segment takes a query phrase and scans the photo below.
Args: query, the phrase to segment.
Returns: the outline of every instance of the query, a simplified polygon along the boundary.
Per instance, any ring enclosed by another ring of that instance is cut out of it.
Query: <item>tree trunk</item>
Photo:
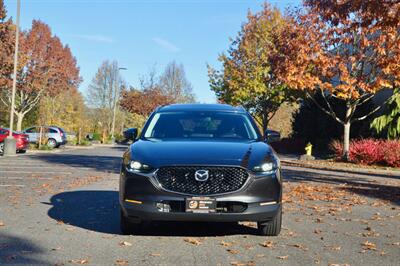
[[[350,134],[350,129],[351,125],[350,121],[349,121],[344,124],[344,131],[343,148],[343,160],[348,161],[349,161],[349,152]]]
[[[353,112],[353,108],[356,108],[347,103],[346,108],[346,115],[344,123],[344,127],[343,144],[343,160],[345,161],[349,161],[349,154],[350,138],[351,118]]]
[[[262,133],[264,134],[268,128],[269,117],[269,113],[267,108],[263,108],[262,121],[262,127],[263,131]]]
[[[22,123],[24,116],[24,114],[22,113],[16,113],[17,119],[17,131],[21,131],[22,129]]]

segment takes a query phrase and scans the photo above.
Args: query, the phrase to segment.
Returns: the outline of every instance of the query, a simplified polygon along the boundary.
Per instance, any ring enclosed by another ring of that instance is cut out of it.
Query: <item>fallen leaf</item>
[[[239,252],[239,250],[231,249],[227,249],[228,252],[232,254],[238,254]]]
[[[60,247],[55,247],[57,248],[53,248],[50,250],[55,251],[60,250],[62,248]]]
[[[314,232],[316,234],[320,234],[322,231],[319,229],[315,229]]]
[[[128,260],[126,260],[118,259],[117,261],[116,259],[115,265],[119,265],[117,266],[123,265],[127,265],[129,263]]]
[[[245,246],[244,244],[244,248],[247,250],[250,250],[254,248],[254,246],[250,244],[246,244]]]
[[[118,244],[121,246],[131,246],[133,245],[129,242],[125,241],[121,242]]]
[[[222,240],[220,243],[222,246],[229,247],[233,245],[234,244],[230,242],[226,242]]]
[[[284,256],[279,256],[276,258],[283,260],[287,259],[289,256],[290,255],[286,255]]]
[[[159,253],[151,253],[150,256],[158,257],[162,255]]]
[[[5,226],[5,223],[2,221],[0,221],[0,227]]]
[[[273,247],[274,244],[273,241],[265,241],[262,243],[259,244],[264,247],[269,248]]]
[[[201,245],[202,243],[201,241],[195,238],[185,238],[184,241],[194,245]]]
[[[363,243],[362,242],[363,249],[368,250],[376,250],[376,244],[372,243],[368,241],[367,241]]]
[[[70,263],[79,264],[86,264],[90,262],[86,259],[78,259],[76,260],[69,260]]]
[[[301,249],[305,251],[309,249],[308,248],[300,244],[293,244],[288,246],[291,246]]]

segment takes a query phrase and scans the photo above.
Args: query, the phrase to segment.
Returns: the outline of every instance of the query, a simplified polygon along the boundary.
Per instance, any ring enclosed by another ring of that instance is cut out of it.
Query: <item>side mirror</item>
[[[124,132],[124,136],[126,140],[130,140],[135,141],[137,137],[138,133],[138,129],[136,128],[130,128],[125,131]]]
[[[264,136],[265,143],[266,142],[268,143],[277,142],[281,140],[281,136],[279,132],[272,130],[266,130]]]

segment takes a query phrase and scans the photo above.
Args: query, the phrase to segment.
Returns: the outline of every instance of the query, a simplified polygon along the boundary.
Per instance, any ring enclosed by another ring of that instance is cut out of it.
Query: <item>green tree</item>
[[[223,54],[218,58],[222,63],[223,67],[223,71],[217,71],[208,65],[208,71],[210,86],[215,93],[220,102],[236,105],[242,105],[249,110],[265,131],[269,122],[283,102],[290,100],[290,91],[287,86],[278,80],[275,75],[272,63],[275,59],[276,55],[275,43],[279,35],[282,26],[290,22],[276,7],[272,7],[268,4],[265,4],[263,10],[255,14],[248,13],[248,21],[242,27],[238,35],[232,42],[227,55]]]
[[[387,138],[392,139],[400,138],[400,89],[396,89],[387,104],[387,108],[384,112],[384,114],[374,119],[371,125],[371,127],[375,129],[378,133],[386,132]]]

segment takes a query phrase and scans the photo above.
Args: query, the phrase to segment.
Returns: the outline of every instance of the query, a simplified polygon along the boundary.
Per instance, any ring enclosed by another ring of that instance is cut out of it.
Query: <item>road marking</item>
[[[5,170],[16,169],[26,169],[24,168],[35,169],[39,168],[42,169],[52,169],[57,168],[57,169],[61,168],[66,169],[74,169],[87,170],[91,170],[94,168],[84,167],[80,167],[64,166],[60,166],[56,167],[52,166],[7,166],[6,165]]]
[[[3,169],[0,173],[12,173],[29,174],[64,174],[69,175],[73,173],[71,172],[63,172],[47,171],[35,172],[29,171],[25,171],[11,170],[7,170],[3,171]]]
[[[61,165],[48,166],[34,165],[36,164],[28,165],[21,165],[17,166],[3,165],[0,164],[0,168],[1,166],[5,166],[5,169],[22,169],[26,168],[37,169],[35,168],[48,169],[60,168],[71,169],[90,170],[91,170],[94,168],[86,167],[71,166]]]
[[[47,177],[0,177],[0,179],[18,180],[51,180],[55,178]]]

